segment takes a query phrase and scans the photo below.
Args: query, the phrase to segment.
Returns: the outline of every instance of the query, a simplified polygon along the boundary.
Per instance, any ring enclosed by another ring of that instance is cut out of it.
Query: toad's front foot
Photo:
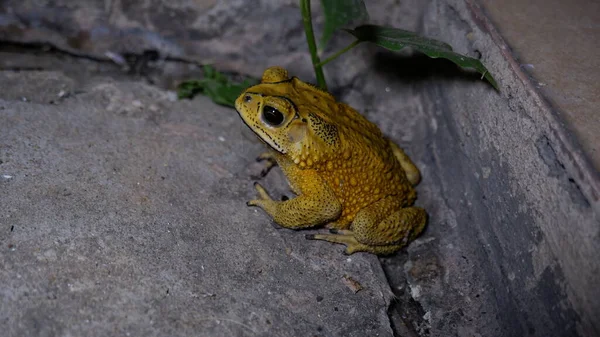
[[[270,213],[268,209],[274,208],[277,202],[273,200],[262,186],[258,182],[254,182],[254,186],[258,193],[259,197],[258,199],[254,199],[247,202],[247,206],[256,206],[261,208],[269,213]]]
[[[266,161],[265,167],[261,170],[260,175],[252,178],[260,179],[265,177],[270,171],[273,167],[277,166],[276,155],[272,152],[274,151],[268,151],[260,154],[256,159],[257,162],[261,162]]]

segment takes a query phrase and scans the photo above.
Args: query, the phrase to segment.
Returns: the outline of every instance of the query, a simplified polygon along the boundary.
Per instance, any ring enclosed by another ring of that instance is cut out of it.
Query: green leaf
[[[324,12],[325,21],[322,35],[320,43],[320,48],[323,49],[332,36],[335,31],[347,25],[352,22],[363,21],[367,21],[369,17],[366,7],[363,0],[321,0],[322,5]]]
[[[197,80],[188,80],[190,81],[185,81],[179,84],[177,88],[177,94],[179,99],[192,98],[199,93],[203,92],[202,91],[203,86],[201,82]]]
[[[250,86],[258,83],[257,79],[246,79],[241,82],[234,82],[229,79],[223,74],[217,71],[211,66],[208,65],[203,68],[204,74],[204,78],[197,80],[192,80],[183,82],[177,87],[178,99],[191,98],[198,94],[202,94],[210,98],[217,104],[233,107],[237,98],[244,90]]]
[[[400,29],[384,27],[373,25],[364,25],[352,29],[346,29],[344,30],[353,35],[360,41],[364,41],[374,43],[389,50],[397,51],[407,46],[411,47],[419,51],[432,58],[445,58],[464,68],[469,68],[474,69],[482,75],[498,91],[498,85],[492,75],[479,60],[460,54],[453,52],[451,46],[443,42],[421,36],[416,33]]]

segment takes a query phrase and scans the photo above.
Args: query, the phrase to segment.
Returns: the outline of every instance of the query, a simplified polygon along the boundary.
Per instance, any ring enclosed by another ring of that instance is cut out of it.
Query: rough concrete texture
[[[253,158],[263,147],[245,135],[236,113],[200,98],[192,102],[174,102],[166,92],[135,82],[117,82],[104,78],[76,84],[72,79],[51,71],[22,73],[0,72],[0,83],[13,83],[1,93],[0,159],[0,210],[0,280],[0,322],[4,336],[94,336],[117,335],[157,336],[279,336],[322,335],[333,336],[392,335],[386,312],[391,293],[376,257],[367,255],[343,256],[339,247],[304,241],[303,234],[274,227],[265,215],[244,205],[254,195],[250,177],[261,170]],[[265,183],[275,192],[287,190],[279,174]],[[365,288],[355,294],[343,277],[354,279]],[[20,95],[26,102],[5,99]],[[69,96],[57,103],[61,90]],[[53,96],[39,92],[39,83]]]
[[[600,86],[598,82],[600,75],[600,46],[596,42],[600,34],[600,2],[592,0],[561,1],[557,0],[532,0],[528,1],[510,0],[482,0],[484,7],[494,23],[498,24],[498,30],[504,36],[524,71],[533,77],[532,81],[557,109],[561,117],[566,121],[579,140],[582,148],[594,163],[596,170],[600,170],[600,118],[597,113],[600,102]]]
[[[457,70],[451,63],[406,53],[396,54],[363,45],[325,67],[330,87],[337,96],[363,112],[409,152],[423,172],[417,204],[428,209],[430,220],[426,233],[399,255],[382,260],[397,299],[389,321],[405,336],[594,336],[600,334],[596,317],[600,317],[600,239],[600,180],[585,154],[515,61],[502,39],[473,0],[409,0],[401,2],[368,1],[372,22],[420,31],[450,43],[461,53],[481,57],[503,88],[498,94],[477,75]],[[17,43],[48,42],[72,55],[54,55],[67,63],[60,65],[29,52],[21,58],[4,64],[7,69],[60,67],[75,83],[75,92],[85,72],[72,67],[74,56],[83,56],[86,69],[103,73],[117,54],[127,56],[124,63],[136,79],[165,86],[199,70],[192,62],[213,62],[222,69],[258,76],[267,65],[279,64],[288,67],[292,73],[310,80],[311,71],[295,1],[166,2],[144,1],[129,2],[55,1],[36,8],[33,1],[5,1],[0,26],[0,37]],[[248,176],[261,169],[250,164],[261,147],[238,135],[244,129],[233,121],[215,124],[231,112],[222,109],[214,125],[197,134],[213,136],[162,151],[183,162],[176,173],[181,182],[157,186],[152,190],[156,195],[174,194],[182,205],[177,207],[188,231],[179,230],[189,246],[178,249],[179,254],[166,261],[145,253],[138,273],[147,273],[160,261],[184,274],[199,269],[196,255],[206,243],[198,226],[219,218],[240,219],[235,228],[256,217],[239,237],[210,236],[224,241],[221,246],[239,252],[240,241],[252,246],[241,256],[228,256],[235,267],[250,254],[256,254],[256,265],[291,246],[299,264],[312,264],[315,258],[327,260],[335,283],[344,268],[348,268],[336,247],[304,241],[297,233],[269,228],[267,216],[244,209],[242,202],[253,195]],[[101,163],[131,156],[137,166],[139,148],[149,147],[158,152],[173,136],[159,138],[170,113],[149,115],[133,109],[111,122],[116,131],[149,118],[156,129],[143,139],[122,152],[98,148],[81,153]],[[281,291],[317,292],[333,282],[302,282],[293,264],[276,264],[278,269],[268,282],[259,278],[238,280],[246,298],[265,298],[259,287],[282,286]],[[369,309],[360,314],[383,330],[390,325],[385,315],[385,288],[372,261],[361,255],[351,257],[359,265],[361,281],[384,293],[368,301],[353,299]],[[246,146],[229,148],[240,156],[237,161],[225,155],[201,156],[194,147],[218,147],[219,135]],[[157,241],[162,224],[140,230],[138,242],[169,253],[174,241]],[[113,222],[150,223],[148,213],[128,215],[120,210]],[[123,310],[136,312],[135,295],[126,300],[113,297],[104,301]],[[287,191],[279,173],[274,171],[266,185],[281,194]],[[130,92],[129,85],[119,78],[109,96]],[[78,301],[65,301],[65,307],[80,311],[90,298],[83,296]],[[281,324],[314,323],[300,315],[288,315]],[[264,313],[280,315],[281,302],[294,296],[284,295]],[[155,62],[138,61],[149,48],[162,56]],[[263,331],[242,314],[224,316]],[[80,196],[92,199],[104,190],[95,185]],[[148,278],[149,289],[139,284],[139,292],[151,291],[162,278]],[[330,49],[348,44],[349,38],[338,34]],[[43,318],[58,311],[48,304],[37,312]],[[95,171],[82,175],[77,184],[95,180]],[[365,334],[363,323],[354,320],[350,330]],[[85,105],[91,93],[82,93],[71,98]],[[132,255],[135,246],[117,243],[116,247]],[[217,205],[201,206],[198,200],[219,198]],[[106,312],[89,310],[113,327]],[[106,207],[110,210],[129,209],[123,201]],[[189,176],[198,177],[205,188],[191,186]],[[187,283],[208,290],[201,277]],[[57,232],[44,238],[57,240],[70,232]],[[127,241],[121,236],[103,232],[98,236]],[[190,325],[179,321],[155,330]],[[221,306],[208,314],[223,315],[228,308]],[[167,111],[177,104],[202,104],[199,98],[191,103],[169,103]],[[221,267],[221,251],[210,262]],[[287,277],[301,282],[305,289],[285,281]],[[180,138],[196,131],[174,131]],[[265,233],[277,233],[273,241],[266,241]],[[197,128],[206,128],[204,119],[195,121]],[[120,230],[134,231],[136,226],[118,226]],[[134,177],[151,175],[152,169],[147,169]],[[159,169],[163,160],[146,165]],[[34,319],[22,324],[28,327],[37,326]],[[173,298],[172,305],[190,306]],[[249,302],[238,301],[237,311]],[[14,279],[17,273],[10,273],[2,278]],[[326,324],[344,324],[327,319]],[[7,293],[18,293],[15,285]],[[117,101],[114,106],[131,106]],[[218,174],[235,176],[228,180]],[[122,102],[141,100],[131,97]]]

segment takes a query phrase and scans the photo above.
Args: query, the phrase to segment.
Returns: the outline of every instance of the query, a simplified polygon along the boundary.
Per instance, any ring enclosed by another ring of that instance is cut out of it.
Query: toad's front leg
[[[260,198],[248,202],[247,205],[260,207],[272,217],[276,223],[286,228],[297,229],[310,227],[326,223],[336,219],[341,215],[342,206],[335,196],[333,192],[329,187],[314,171],[307,170],[288,178],[296,180],[294,181],[289,181],[299,187],[299,193],[297,197],[284,201],[274,201],[260,184],[254,183]]]

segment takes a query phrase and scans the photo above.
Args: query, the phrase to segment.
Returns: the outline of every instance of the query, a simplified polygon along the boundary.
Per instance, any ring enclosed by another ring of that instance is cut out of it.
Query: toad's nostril
[[[253,98],[249,95],[247,95],[244,97],[244,101],[247,103],[251,101],[252,99]]]

